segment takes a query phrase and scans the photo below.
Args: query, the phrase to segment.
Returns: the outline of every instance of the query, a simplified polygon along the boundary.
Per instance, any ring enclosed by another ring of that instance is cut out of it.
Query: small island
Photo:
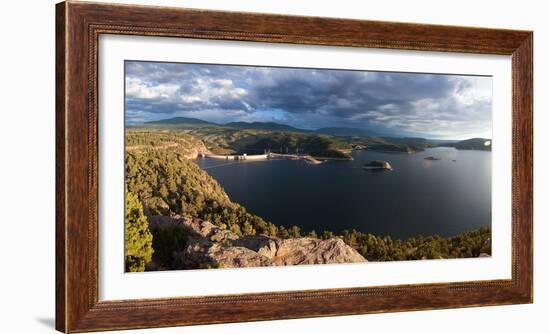
[[[424,158],[426,160],[437,161],[442,159],[433,156],[429,156]]]
[[[374,160],[363,166],[364,169],[386,170],[393,170],[393,169],[389,162],[381,160]]]

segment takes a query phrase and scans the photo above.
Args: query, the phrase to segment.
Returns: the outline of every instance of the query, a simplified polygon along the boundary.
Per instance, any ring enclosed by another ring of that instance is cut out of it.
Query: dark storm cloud
[[[443,137],[479,135],[490,135],[491,113],[491,78],[458,76],[403,73],[255,67],[213,65],[137,62],[126,62],[126,108],[128,121],[135,122],[158,119],[180,115],[221,122],[241,120],[248,121],[277,121],[300,127],[313,128],[332,126],[351,126],[361,128],[381,127],[405,135],[421,135],[433,137]]]
[[[260,82],[255,90],[252,101],[260,108],[278,108],[289,112],[298,113],[309,112],[327,114],[347,118],[390,104],[397,104],[402,105],[414,100],[427,97],[434,98],[439,98],[446,95],[453,86],[444,76],[410,74],[345,71],[333,72],[307,71],[302,73],[294,71],[281,71],[267,85]]]

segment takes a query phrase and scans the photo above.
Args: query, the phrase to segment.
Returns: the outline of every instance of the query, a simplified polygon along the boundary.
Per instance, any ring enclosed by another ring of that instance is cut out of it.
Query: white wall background
[[[1,261],[0,288],[0,333],[48,333],[54,331],[54,152],[54,79],[55,71],[54,48],[54,0],[29,0],[4,2],[0,6],[1,41],[0,64],[0,257]],[[278,333],[283,332],[326,333],[350,331],[367,331],[375,333],[518,333],[548,333],[550,326],[547,316],[550,305],[550,270],[547,256],[550,252],[549,204],[550,188],[549,178],[550,162],[545,144],[550,142],[549,120],[550,96],[547,92],[550,87],[550,26],[544,1],[527,0],[510,2],[502,0],[480,1],[426,1],[388,0],[384,1],[322,0],[236,0],[226,1],[202,0],[127,0],[132,3],[182,6],[186,7],[384,20],[535,30],[535,303],[531,305],[507,306],[294,320],[133,331],[125,333]]]

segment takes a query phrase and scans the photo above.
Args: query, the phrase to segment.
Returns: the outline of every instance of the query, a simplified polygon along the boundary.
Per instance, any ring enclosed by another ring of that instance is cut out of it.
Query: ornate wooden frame
[[[533,262],[532,257],[532,166],[533,40],[531,31],[505,30],[309,17],[289,16],[91,3],[67,1],[57,5],[56,10],[56,319],[56,330],[74,332],[139,328],[341,315],[524,303],[532,303]],[[512,55],[513,160],[512,165],[512,279],[501,280],[299,291],[178,298],[114,301],[98,301],[97,248],[97,85],[98,38],[100,34],[144,35],[226,40],[234,40],[434,51]]]

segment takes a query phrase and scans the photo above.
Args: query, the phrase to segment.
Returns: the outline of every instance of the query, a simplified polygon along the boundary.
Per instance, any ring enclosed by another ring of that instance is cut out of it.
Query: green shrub
[[[152,236],[149,230],[147,219],[143,212],[143,208],[137,196],[133,193],[126,191],[125,196],[125,263],[126,271],[136,272],[145,270],[145,265],[151,261],[153,253],[152,242]]]

